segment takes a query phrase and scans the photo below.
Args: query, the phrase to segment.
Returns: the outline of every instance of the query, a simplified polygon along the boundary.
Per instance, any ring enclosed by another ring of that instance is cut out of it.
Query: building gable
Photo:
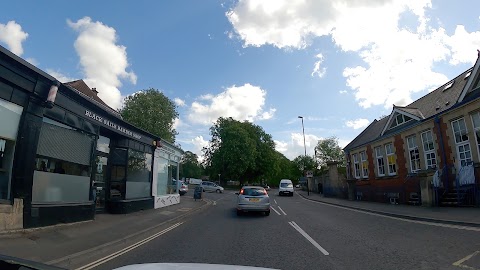
[[[469,79],[463,88],[461,93],[458,99],[457,103],[459,103],[463,101],[466,95],[474,90],[479,87],[480,75],[480,57],[479,57],[476,62],[472,70],[464,76]],[[480,56],[480,50],[479,52],[479,56]]]
[[[425,117],[420,117],[417,115],[402,109],[402,107],[398,107],[394,105],[394,108],[387,121],[382,131],[381,136],[382,136],[389,130],[395,129],[408,123],[410,124],[415,122],[411,122],[413,121],[417,122],[424,118]]]

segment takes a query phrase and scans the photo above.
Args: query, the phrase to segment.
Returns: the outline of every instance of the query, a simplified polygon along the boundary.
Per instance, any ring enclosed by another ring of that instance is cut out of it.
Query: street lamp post
[[[220,180],[220,178],[221,174],[218,174],[219,180],[219,185],[221,185]]]
[[[302,129],[304,144],[304,149],[305,153],[304,160],[304,177],[305,175],[305,160],[307,155],[306,152],[306,144],[305,140],[304,125],[303,116],[298,116],[298,118],[300,118],[302,122]],[[307,194],[309,197],[309,182],[307,177]]]

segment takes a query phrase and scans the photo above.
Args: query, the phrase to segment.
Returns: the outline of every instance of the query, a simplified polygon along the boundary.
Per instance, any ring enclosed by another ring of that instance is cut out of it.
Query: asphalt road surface
[[[214,201],[210,207],[202,212],[191,216],[180,225],[152,240],[129,251],[99,266],[94,269],[111,269],[131,264],[161,262],[203,263],[253,266],[279,269],[463,269],[480,269],[480,228],[464,228],[444,225],[426,224],[348,210],[309,201],[302,198],[297,194],[292,197],[279,197],[273,189],[270,193],[272,208],[270,216],[259,214],[250,214],[238,217],[235,210],[236,195],[230,190],[222,194],[208,193],[204,197]],[[185,196],[191,196],[191,191]]]

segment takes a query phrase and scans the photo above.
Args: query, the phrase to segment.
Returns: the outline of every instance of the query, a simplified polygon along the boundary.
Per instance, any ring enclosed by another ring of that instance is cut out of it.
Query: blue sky
[[[262,126],[276,141],[277,149],[291,159],[303,153],[303,140],[299,115],[305,116],[305,130],[308,154],[313,154],[313,148],[319,138],[337,136],[343,147],[373,120],[391,112],[392,104],[405,105],[434,89],[473,65],[480,43],[479,1],[462,2],[417,0],[339,1],[333,0],[273,1],[184,1],[9,1],[2,4],[0,15],[0,44],[63,81],[84,79],[90,87],[96,87],[103,99],[112,107],[120,107],[122,97],[150,87],[159,89],[179,105],[180,118],[176,121],[177,141],[183,148],[199,154],[210,138],[208,129],[218,116],[230,116],[240,120],[248,120]]]

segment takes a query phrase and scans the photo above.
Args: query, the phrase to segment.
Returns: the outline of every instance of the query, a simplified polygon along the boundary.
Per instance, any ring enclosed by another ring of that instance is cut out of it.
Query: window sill
[[[398,175],[387,175],[383,176],[378,176],[374,179],[379,180],[386,180],[397,179],[398,177]]]

